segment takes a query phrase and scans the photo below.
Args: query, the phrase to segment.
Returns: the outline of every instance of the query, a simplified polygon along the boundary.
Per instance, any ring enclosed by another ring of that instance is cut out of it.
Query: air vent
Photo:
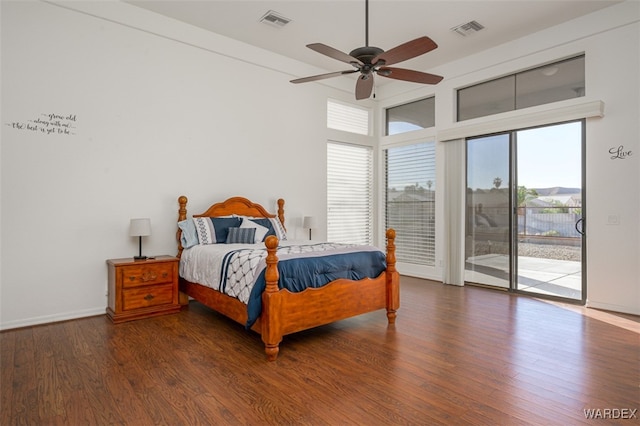
[[[262,22],[274,26],[279,27],[283,27],[292,20],[283,16],[272,10],[270,10],[260,18],[260,22]]]
[[[475,33],[485,28],[483,25],[474,20],[457,26],[450,29],[451,30],[465,37]]]

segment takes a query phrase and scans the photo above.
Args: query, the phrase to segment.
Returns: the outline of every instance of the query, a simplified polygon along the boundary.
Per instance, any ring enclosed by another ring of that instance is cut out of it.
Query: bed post
[[[187,216],[187,211],[186,206],[188,200],[186,196],[180,196],[178,199],[179,206],[178,215],[178,222],[186,220]],[[176,233],[176,237],[178,244],[178,252],[177,257],[180,258],[183,250],[183,245],[182,247],[181,240],[182,231],[179,227]]]
[[[178,222],[187,219],[187,211],[186,207],[188,200],[186,196],[180,196],[178,199],[179,206],[178,215]],[[178,226],[178,229],[176,233],[176,237],[178,245],[178,252],[176,257],[180,258],[183,251],[183,247],[181,241],[182,230]],[[189,301],[189,296],[181,291],[180,290],[178,296],[179,300],[179,304],[184,307],[188,305]]]
[[[278,208],[277,214],[279,219],[285,230],[286,231],[285,221],[284,212],[284,199],[281,198],[277,200]]]
[[[387,315],[389,324],[395,324],[396,312],[399,307],[399,274],[396,269],[395,242],[396,234],[395,230],[390,228],[386,231],[387,245],[387,252],[386,259],[387,263],[386,276],[387,306]]]
[[[279,351],[279,344],[282,340],[281,317],[281,306],[282,302],[278,287],[279,275],[277,267],[278,260],[276,253],[278,245],[278,238],[272,235],[266,238],[265,244],[268,254],[266,260],[266,268],[265,275],[266,287],[262,295],[261,334],[262,339],[265,345],[265,351],[268,361],[273,361],[277,358]]]

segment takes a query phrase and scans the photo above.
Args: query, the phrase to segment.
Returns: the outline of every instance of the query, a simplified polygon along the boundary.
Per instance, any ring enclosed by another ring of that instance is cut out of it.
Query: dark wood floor
[[[640,401],[640,329],[636,318],[599,312],[597,316],[583,314],[584,309],[563,307],[530,298],[474,287],[462,288],[402,277],[402,304],[396,325],[388,328],[383,310],[284,338],[278,361],[266,363],[260,338],[195,302],[179,314],[115,325],[103,316],[1,332],[1,425],[203,424],[369,425],[434,424],[474,424],[499,425],[638,424]],[[602,416],[632,416],[636,419],[586,420],[585,409]]]

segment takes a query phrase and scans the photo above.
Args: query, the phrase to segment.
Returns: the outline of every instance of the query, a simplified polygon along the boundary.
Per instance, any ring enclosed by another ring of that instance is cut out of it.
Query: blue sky
[[[529,188],[566,187],[581,188],[581,122],[571,123],[521,131],[517,131],[517,140],[518,160],[517,164],[518,176],[518,185]],[[480,188],[487,189],[493,187],[493,182],[496,177],[500,177],[503,182],[501,187],[505,187],[508,182],[508,134],[503,134],[474,140],[468,145],[468,186],[474,189]]]
[[[531,188],[543,188],[556,186],[581,188],[581,122],[574,122],[565,124],[522,131],[517,132],[518,144],[518,184]]]

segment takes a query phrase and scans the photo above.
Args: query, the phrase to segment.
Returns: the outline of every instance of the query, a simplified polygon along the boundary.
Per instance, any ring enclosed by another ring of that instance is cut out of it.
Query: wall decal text
[[[5,124],[17,130],[35,132],[48,135],[75,135],[76,124],[77,120],[76,114],[68,114],[42,113],[39,116],[32,120],[28,120],[25,122],[11,122]]]
[[[626,158],[631,156],[633,151],[627,150],[626,151],[624,147],[625,146],[621,145],[617,147],[613,147],[609,149],[609,153],[613,155],[609,158],[612,160],[619,159],[626,159]]]

